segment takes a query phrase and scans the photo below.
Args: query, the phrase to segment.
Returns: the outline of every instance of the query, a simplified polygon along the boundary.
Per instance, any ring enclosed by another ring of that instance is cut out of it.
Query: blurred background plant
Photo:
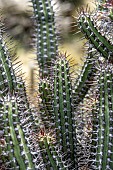
[[[17,47],[17,56],[19,56],[18,60],[19,60],[23,63],[22,68],[22,72],[26,73],[24,74],[26,81],[27,86],[28,84],[28,92],[29,96],[33,96],[35,95],[34,91],[35,87],[35,76],[33,76],[37,74],[37,71],[35,67],[35,56],[36,58],[35,53],[33,53],[32,39],[33,29],[33,24],[34,24],[32,16],[33,15],[32,10],[32,8],[30,8],[28,0],[0,0],[0,6],[2,15],[1,15],[4,21],[6,32],[12,36],[15,41],[15,43]],[[73,58],[73,61],[76,67],[76,64],[82,62],[81,57],[82,59],[83,53],[83,45],[85,41],[85,39],[78,41],[79,40],[81,35],[79,34],[76,35],[75,32],[77,32],[77,28],[75,26],[75,20],[73,16],[77,16],[77,8],[82,7],[80,6],[86,7],[87,3],[90,8],[92,11],[95,6],[94,0],[88,1],[90,0],[55,0],[53,1],[57,2],[58,7],[56,8],[55,6],[55,10],[59,10],[57,12],[60,17],[56,20],[58,26],[57,28],[60,33],[60,50],[67,53],[68,56]],[[36,74],[33,73],[36,72]]]

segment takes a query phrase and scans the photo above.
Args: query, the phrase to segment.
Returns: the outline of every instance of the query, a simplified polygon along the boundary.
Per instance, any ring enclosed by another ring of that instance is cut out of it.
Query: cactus
[[[51,0],[44,1],[40,0],[39,1],[35,0],[32,0],[34,12],[36,24],[37,25],[36,29],[37,43],[37,57],[40,69],[40,77],[45,78],[43,77],[47,77],[47,75],[51,73],[49,71],[51,64],[51,59],[56,57],[55,56],[55,55],[58,50],[57,34],[55,28],[55,20],[53,10],[53,8],[51,4],[52,3]]]
[[[53,9],[51,0],[32,0],[34,11],[34,15],[36,26],[37,57],[39,68],[39,73],[40,81],[37,89],[39,92],[40,102],[38,108],[32,108],[27,97],[26,92],[25,84],[22,79],[22,76],[17,75],[10,58],[10,53],[7,48],[7,43],[5,43],[3,37],[4,35],[2,23],[1,25],[0,40],[0,160],[0,169],[41,170],[78,170],[95,169],[100,170],[113,169],[113,128],[112,124],[113,120],[112,116],[113,110],[113,57],[113,37],[112,33],[113,29],[113,0],[99,1],[95,11],[91,12],[87,10],[82,9],[79,11],[78,22],[78,26],[88,41],[87,44],[87,56],[85,57],[85,61],[78,76],[75,80],[71,80],[70,64],[65,53],[64,55],[58,51],[58,44],[59,44],[55,27],[55,15]]]
[[[112,169],[113,165],[112,148],[112,111],[113,113],[112,107],[113,95],[112,93],[113,89],[112,82],[113,68],[112,64],[105,61],[100,63],[99,70],[98,88],[97,93],[98,97],[98,101],[96,106],[97,108],[95,113],[94,111],[94,119],[93,117],[94,125],[94,130],[92,138],[93,138],[93,141],[97,147],[98,148],[93,148],[92,153],[92,155],[95,149],[97,154],[96,154],[93,166],[93,168],[99,169]],[[99,140],[96,140],[97,139]]]

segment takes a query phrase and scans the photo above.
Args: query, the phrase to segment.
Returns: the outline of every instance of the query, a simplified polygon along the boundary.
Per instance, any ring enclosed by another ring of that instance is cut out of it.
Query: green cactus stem
[[[44,125],[47,129],[49,128],[53,128],[55,124],[54,121],[54,115],[52,105],[52,85],[50,84],[50,80],[46,78],[47,79],[40,80],[39,87],[40,97],[41,101],[40,108],[40,114],[42,121]]]
[[[35,18],[37,26],[36,28],[37,40],[37,56],[38,62],[40,69],[40,75],[42,78],[47,77],[50,72],[49,73],[49,68],[51,65],[51,59],[55,59],[56,53],[58,50],[58,46],[56,33],[55,26],[55,18],[52,5],[50,0],[32,0],[34,11]]]
[[[21,64],[21,62],[16,62],[16,56],[14,56],[10,55],[10,51],[7,47],[7,42],[6,43],[3,37],[4,37],[3,30],[3,26],[1,26],[0,31],[0,96],[3,97],[7,96],[7,94],[13,95],[19,93],[24,97],[23,104],[25,103],[25,104],[29,109],[29,105],[26,93],[25,83],[23,82],[21,73],[21,69],[19,68]],[[10,37],[7,36],[7,33],[5,38],[7,38],[9,40],[8,43],[11,44],[13,43],[10,38]],[[10,61],[13,60],[14,60],[14,62]]]
[[[106,63],[101,63],[100,65],[100,69],[98,86],[98,100],[97,109],[94,113],[93,120],[93,134],[92,138],[93,144],[92,146],[93,150],[92,155],[95,155],[95,159],[93,160],[92,160],[94,165],[93,168],[104,170],[107,169],[112,169],[113,167],[113,149],[112,147],[113,143],[112,136],[112,132],[113,126],[112,128],[113,116],[113,77],[113,67],[109,62],[109,61],[104,62]]]
[[[112,59],[113,53],[113,42],[111,38],[111,42],[108,35],[110,35],[112,36],[108,31],[111,29],[112,31],[112,22],[109,17],[107,12],[106,17],[106,18],[105,19],[104,16],[104,12],[102,13],[101,18],[100,20],[99,17],[99,11],[96,13],[88,14],[86,10],[86,13],[85,11],[81,11],[81,12],[78,19],[78,24],[80,28],[80,29],[85,35],[85,36],[98,52],[107,59],[108,58],[110,58],[112,62],[113,61],[113,57]],[[103,30],[104,26],[100,27],[95,23],[99,23],[99,21],[100,21],[102,25],[103,25],[104,24],[107,32],[109,33],[106,34]],[[107,23],[108,22],[109,22],[108,25],[109,23],[109,27],[108,29],[105,23],[106,23]],[[103,19],[104,17],[104,23],[102,24],[102,22],[101,22]],[[108,19],[108,21],[106,22],[106,19],[107,17]],[[111,28],[110,27],[111,24]]]
[[[26,110],[26,107],[22,102],[23,99],[21,97],[13,96],[11,97],[10,95],[1,100],[2,106],[0,110],[0,132],[2,132],[2,138],[4,141],[4,146],[0,145],[1,151],[2,149],[1,155],[3,162],[6,167],[6,168],[10,168],[23,170],[30,169],[35,170],[37,166],[37,162],[34,161],[36,161],[35,158],[38,154],[39,151],[35,149],[32,145],[34,141],[33,140],[33,134],[36,133],[37,128],[33,115],[34,112],[36,115],[36,111],[33,112],[33,108],[32,110],[32,114],[29,108],[29,110]]]
[[[52,132],[48,132],[48,133],[44,131],[43,130],[43,134],[41,130],[41,132],[38,136],[39,144],[42,151],[43,149],[42,153],[43,151],[42,155],[45,166],[46,169],[48,170],[52,169],[53,170],[60,170],[58,169],[67,170],[69,168],[71,168],[71,164],[68,164],[68,160],[66,161],[62,160],[65,159],[62,157],[64,157],[62,152],[61,151],[60,147],[58,143],[56,143],[56,138]]]
[[[14,88],[15,88],[17,83],[16,82],[16,77],[14,73],[14,70],[13,70],[11,61],[10,56],[7,49],[6,45],[3,39],[2,33],[2,29],[1,27],[0,36],[0,91],[1,95],[6,94],[9,90],[11,94],[12,93],[13,93]]]
[[[74,99],[74,103],[76,106],[76,107],[78,106],[80,102],[82,102],[84,98],[94,81],[95,73],[96,73],[96,69],[95,64],[96,64],[97,56],[95,53],[96,52],[91,49],[92,46],[90,44],[90,48],[89,46],[87,56],[83,65],[80,73],[79,73],[77,78],[75,82],[74,83],[75,92]]]
[[[55,62],[54,71],[53,69],[54,74],[53,87],[53,109],[55,117],[55,121],[57,134],[57,139],[60,143],[63,152],[68,154],[68,157],[73,163],[74,168],[76,169],[77,167],[76,160],[77,162],[76,149],[76,137],[74,117],[74,108],[72,96],[73,96],[72,89],[71,81],[70,77],[69,68],[69,64],[67,60],[66,61],[66,56],[62,54],[59,54],[56,61]]]

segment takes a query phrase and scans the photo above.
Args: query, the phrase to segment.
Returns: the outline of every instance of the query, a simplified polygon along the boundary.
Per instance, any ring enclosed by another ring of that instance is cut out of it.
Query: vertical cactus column
[[[10,56],[3,38],[2,32],[1,30],[0,39],[0,70],[0,102],[0,160],[0,167],[2,163],[6,169],[14,168],[12,169],[19,169],[21,170],[29,168],[33,169],[37,168],[37,161],[39,165],[38,161],[34,160],[36,156],[39,152],[39,150],[34,150],[38,147],[36,145],[36,148],[32,147],[33,142],[35,141],[32,141],[33,137],[33,133],[36,133],[37,127],[37,111],[33,109],[32,110],[30,109],[26,94],[24,83],[21,76],[19,76],[15,75],[15,70],[13,69],[13,65],[11,61]],[[18,69],[18,64],[16,69],[17,71]]]
[[[55,27],[55,18],[52,5],[50,0],[32,0],[34,11],[35,18],[36,24],[37,48],[37,58],[40,70],[40,75],[42,78],[47,77],[50,73],[49,69],[51,65],[51,59],[55,59],[56,53],[57,51],[58,53],[58,45],[56,32]]]
[[[40,110],[41,112],[43,122],[43,126],[41,129],[39,136],[39,143],[41,150],[43,150],[42,156],[46,169],[50,170],[50,166],[53,169],[64,169],[64,170],[69,168],[73,169],[73,168],[77,169],[78,168],[77,161],[77,156],[76,152],[77,148],[76,143],[76,136],[75,115],[74,111],[73,94],[74,96],[73,91],[72,84],[69,71],[69,64],[64,54],[58,54],[60,55],[56,56],[56,60],[53,60],[54,65],[50,68],[53,73],[53,77],[48,79],[42,80],[39,87],[41,94],[42,102],[42,106]],[[49,99],[51,99],[51,102],[49,102]],[[42,109],[44,109],[44,113],[43,111]]]
[[[53,109],[55,118],[57,141],[59,141],[63,152],[66,153],[68,158],[71,163],[72,161],[72,167],[77,168],[77,164],[76,145],[76,133],[74,109],[73,96],[71,80],[69,70],[69,64],[67,60],[66,61],[66,56],[62,54],[60,54],[57,58],[56,63],[55,61],[54,71],[53,69],[54,74],[53,91],[54,89],[53,96]]]
[[[88,13],[87,10],[81,11],[81,12],[78,18],[78,23],[81,30],[84,33],[90,44],[92,44],[94,49],[98,51],[96,52],[99,52],[99,56],[100,55],[106,58],[110,58],[112,62],[113,60],[113,56],[112,58],[113,53],[113,49],[112,32],[112,19],[110,17],[110,9],[112,6],[112,4],[108,2],[103,5],[103,8],[105,5],[105,8],[99,9],[101,10],[97,9],[95,13]]]
[[[2,29],[1,27],[0,34],[0,94],[1,96],[7,94],[7,92],[11,92],[9,93],[13,94],[13,91],[16,86],[16,78],[14,74],[14,70],[12,69],[12,65],[9,53],[8,52],[7,48],[3,39],[2,32],[3,27]]]
[[[39,87],[40,96],[41,100],[40,109],[40,113],[42,121],[46,129],[47,128],[52,128],[54,125],[54,114],[52,106],[52,99],[53,101],[52,92],[52,85],[49,78],[47,79],[48,78],[40,80]]]
[[[70,79],[68,62],[66,60],[65,56],[61,54],[57,57],[56,57],[58,50],[57,38],[55,28],[54,15],[50,0],[44,1],[39,1],[33,0],[33,6],[35,15],[35,19],[37,24],[37,35],[38,43],[37,47],[38,53],[38,61],[40,69],[40,77],[44,78],[50,75],[54,76],[53,77],[52,88],[52,93],[48,94],[49,92],[48,85],[48,81],[44,82],[45,81],[41,81],[39,90],[40,90],[42,102],[42,109],[45,108],[44,111],[42,115],[42,119],[46,129],[40,130],[42,131],[41,132],[44,136],[44,134],[43,130],[45,131],[45,135],[49,129],[49,128],[54,131],[55,131],[53,128],[55,128],[56,132],[54,132],[56,137],[56,141],[61,149],[61,153],[65,152],[66,157],[61,160],[67,161],[67,165],[70,161],[71,165],[73,168],[77,168],[76,157],[76,136],[74,123],[74,119],[73,104],[71,95],[71,84]],[[41,141],[42,139],[43,138],[43,145],[40,143],[41,148],[45,147],[45,152],[42,156],[44,161],[47,159],[48,161],[44,163],[47,164],[47,169],[51,167],[51,165],[53,169],[59,169],[60,164],[59,166],[55,161],[55,164],[52,163],[51,160],[56,158],[60,161],[58,152],[55,153],[50,157],[48,141],[45,136],[39,140]],[[53,101],[53,103],[49,103],[50,105],[48,108],[48,95],[50,96],[50,97]],[[62,164],[61,168],[66,169],[68,166]],[[53,151],[55,152],[54,150],[54,146],[51,146]],[[50,80],[50,85],[52,80],[49,78]],[[57,58],[57,60],[58,61],[54,60]],[[49,163],[50,161],[50,165],[48,165]],[[45,156],[48,155],[47,157]]]
[[[93,155],[95,159],[92,160],[93,164],[92,169],[98,169],[102,170],[111,169],[113,168],[113,147],[112,149],[113,143],[113,129],[112,131],[113,127],[113,65],[108,62],[110,61],[107,61],[103,63],[100,63],[99,70],[100,70],[99,73],[98,90],[98,94],[97,92],[98,97],[98,101],[96,109],[93,116],[93,125],[92,148],[92,157]]]
[[[36,162],[35,158],[38,154],[39,151],[34,148],[36,147],[32,147],[33,142],[34,144],[33,138],[33,134],[36,133],[36,129],[37,129],[33,115],[33,113],[37,114],[35,113],[37,112],[32,110],[32,115],[30,110],[31,109],[27,110],[25,105],[23,105],[22,101],[23,99],[21,95],[17,96],[9,96],[11,95],[7,96],[0,101],[2,106],[0,109],[0,132],[2,132],[2,136],[1,137],[2,141],[4,141],[4,144],[1,144],[0,147],[1,148],[0,153],[2,160],[2,162],[7,169],[13,168],[14,169],[26,170],[27,168],[30,169],[36,169],[38,165],[37,164],[37,160]]]
[[[97,86],[97,89],[95,89],[95,93],[97,98],[97,103],[94,104],[97,105],[96,110],[95,107],[90,109],[93,118],[92,125],[92,130],[91,130],[93,134],[92,139],[90,138],[92,140],[91,147],[90,144],[91,150],[91,161],[89,158],[89,164],[89,168],[94,169],[101,169],[99,170],[108,169],[112,169],[112,153],[111,149],[112,133],[109,129],[112,129],[112,111],[111,107],[113,101],[112,100],[112,94],[111,96],[113,86],[112,85],[112,72],[113,68],[111,63],[113,63],[113,33],[112,35],[113,30],[112,13],[111,11],[112,7],[112,1],[101,1],[97,7],[96,11],[94,13],[90,13],[86,10],[81,11],[79,16],[78,19],[78,24],[81,30],[88,40],[88,43],[93,46],[92,47],[91,51],[89,52],[89,56],[92,55],[92,58],[95,60],[92,64],[94,68],[93,71],[95,70],[97,74],[94,74],[96,78],[96,82],[95,86]],[[95,59],[91,52],[95,52],[96,59],[95,57]],[[86,109],[87,113],[88,107],[87,105]],[[85,84],[81,82],[82,86]],[[101,65],[99,69],[100,61]],[[102,61],[105,60],[105,63],[103,62]],[[90,166],[92,163],[94,165]],[[91,83],[91,81],[88,82]],[[92,120],[91,117],[90,120]],[[90,70],[91,72],[91,67]],[[82,71],[84,74],[83,70]],[[95,97],[94,95],[93,98]]]

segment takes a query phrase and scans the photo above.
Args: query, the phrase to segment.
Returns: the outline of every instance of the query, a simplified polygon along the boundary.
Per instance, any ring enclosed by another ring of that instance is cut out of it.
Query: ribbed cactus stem
[[[113,62],[113,56],[112,58],[113,52],[113,42],[112,42],[107,38],[105,33],[103,32],[103,28],[98,28],[98,13],[99,15],[98,11],[97,14],[93,15],[95,14],[88,14],[87,11],[82,11],[79,16],[78,23],[82,32],[86,35],[85,36],[94,47],[101,55],[107,59],[108,58],[110,58]],[[106,18],[108,17],[109,19],[109,24],[108,22],[109,26],[111,21],[112,22],[108,16],[108,14],[106,14]],[[102,16],[103,18],[104,16],[104,11]],[[108,30],[106,29],[106,31],[110,31]],[[106,28],[106,25],[105,26]],[[110,27],[109,28],[110,30]],[[112,30],[112,27],[111,28]],[[109,32],[108,33],[109,35]]]
[[[12,68],[11,60],[6,46],[4,41],[3,38],[1,31],[0,34],[0,89],[1,93],[0,91],[1,95],[2,93],[4,94],[8,92],[6,91],[10,91],[10,93],[13,93],[13,90],[16,86],[16,78],[14,72],[14,70]]]
[[[33,134],[36,130],[35,120],[34,119],[31,113],[30,114],[30,110],[26,110],[26,107],[22,105],[22,100],[20,104],[19,102],[19,98],[14,97],[16,96],[9,97],[11,96],[7,96],[7,98],[5,97],[2,102],[1,100],[2,106],[0,110],[0,130],[2,133],[2,137],[4,141],[5,145],[3,145],[3,149],[1,154],[2,160],[5,166],[9,168],[9,169],[12,168],[16,169],[16,168],[21,170],[32,169],[34,170],[36,167],[34,163],[35,154],[36,156],[38,153],[38,149],[36,154],[35,147],[33,150],[32,146],[33,140],[32,141],[33,135]],[[1,149],[1,145],[0,147]],[[34,149],[34,153],[33,151]]]
[[[40,109],[40,114],[43,122],[47,129],[48,128],[49,128],[53,126],[54,124],[54,115],[52,105],[52,83],[51,85],[49,79],[45,78],[47,79],[40,80],[39,87],[40,96],[41,100]]]
[[[89,49],[88,47],[88,52],[89,50],[88,56],[87,56],[83,65],[81,71],[78,76],[74,84],[75,88],[74,86],[75,90],[74,88],[75,91],[74,100],[75,105],[78,106],[80,102],[82,102],[85,96],[88,92],[88,91],[93,83],[95,75],[96,69],[94,66],[95,65],[95,61],[97,58],[98,57],[94,54],[96,53]]]
[[[53,85],[54,89],[53,96],[53,108],[55,116],[55,121],[57,133],[57,140],[61,142],[60,143],[63,152],[68,154],[69,160],[70,158],[73,162],[75,169],[76,167],[76,163],[75,163],[77,158],[76,157],[76,135],[75,131],[76,131],[75,127],[74,118],[74,112],[73,110],[74,108],[72,96],[72,88],[69,70],[69,64],[67,60],[65,55],[59,54],[55,63],[54,70],[54,80]]]
[[[50,0],[32,0],[34,11],[35,18],[37,26],[36,30],[37,38],[37,48],[38,52],[37,53],[37,57],[40,69],[40,75],[42,78],[47,77],[49,73],[50,73],[49,68],[51,65],[51,59],[55,59],[56,54],[58,47],[57,38],[55,28],[54,14],[52,5]]]
[[[63,160],[63,154],[62,154],[59,146],[56,142],[54,136],[53,138],[51,134],[46,134],[44,131],[44,134],[40,136],[39,141],[40,141],[39,143],[40,147],[43,151],[42,153],[43,161],[45,165],[45,168],[48,170],[52,169],[56,170],[63,169],[61,170],[65,170],[71,165],[66,165],[68,164],[64,161]]]
[[[113,68],[108,61],[100,66],[101,72],[99,77],[98,92],[99,97],[98,101],[97,110],[96,110],[93,123],[94,123],[93,138],[93,139],[95,146],[93,146],[94,150],[94,153],[91,153],[96,157],[94,162],[95,162],[94,168],[104,170],[113,168],[113,160],[112,147],[113,143],[112,136],[112,132],[113,126],[112,128],[113,119],[113,115],[112,117],[113,111],[113,80],[112,78],[113,74],[112,70]]]
[[[7,46],[7,42],[4,41],[3,34],[4,36],[2,29],[4,28],[0,28],[0,94],[1,98],[3,96],[7,96],[7,94],[13,95],[14,94],[20,93],[21,96],[22,94],[24,98],[23,102],[28,109],[29,107],[29,106],[27,98],[25,84],[22,79],[22,76],[20,75],[19,74],[21,71],[18,67],[20,63],[16,63],[16,59],[14,63],[10,60],[14,59],[10,57],[13,57],[10,54],[10,50],[8,50]],[[8,37],[9,41],[8,44],[12,43],[10,39]],[[14,70],[14,66],[15,64],[15,68]],[[18,75],[17,74],[18,71]],[[6,36],[7,38],[7,35]]]

